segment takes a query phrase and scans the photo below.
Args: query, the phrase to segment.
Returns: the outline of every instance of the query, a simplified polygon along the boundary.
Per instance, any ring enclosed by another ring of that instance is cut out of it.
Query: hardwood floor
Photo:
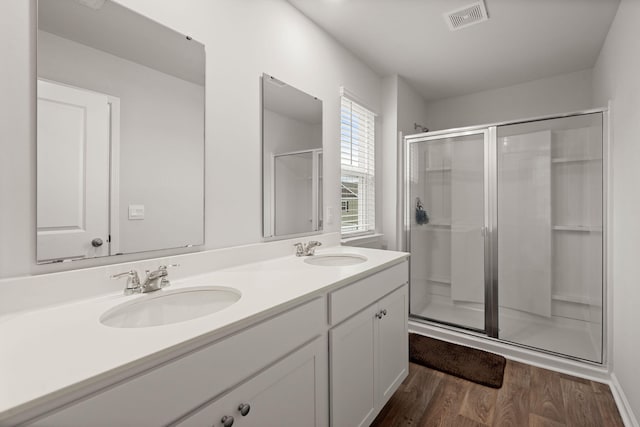
[[[487,426],[544,427],[575,427],[624,426],[608,385],[587,380],[508,360],[505,370],[504,384],[499,390],[483,386],[418,365],[410,363],[409,375],[374,421],[372,427],[416,426],[423,427],[429,426],[476,427]]]

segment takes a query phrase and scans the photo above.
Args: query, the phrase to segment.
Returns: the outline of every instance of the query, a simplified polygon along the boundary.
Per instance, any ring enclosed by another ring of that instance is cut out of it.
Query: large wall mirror
[[[200,245],[204,243],[204,154],[205,52],[202,44],[109,0],[38,0],[37,77],[37,262],[44,263]]]
[[[289,236],[315,233],[322,229],[322,164],[323,160],[322,147],[322,101],[295,88],[267,74],[263,74],[262,79],[263,122],[262,139],[263,161],[263,226],[265,238],[281,238]]]

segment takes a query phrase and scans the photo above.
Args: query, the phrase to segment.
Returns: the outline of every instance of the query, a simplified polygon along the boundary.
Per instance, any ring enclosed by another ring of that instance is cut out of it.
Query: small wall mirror
[[[38,0],[37,74],[37,262],[45,263],[199,245],[204,244],[204,146],[205,52],[202,44],[109,0]]]
[[[267,74],[263,74],[262,79],[263,122],[262,137],[263,161],[263,226],[265,238],[280,238],[303,234],[309,234],[322,230],[322,101],[295,88]]]

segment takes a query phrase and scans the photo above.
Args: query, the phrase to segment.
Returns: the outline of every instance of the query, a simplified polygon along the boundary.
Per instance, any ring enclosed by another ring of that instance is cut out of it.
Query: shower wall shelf
[[[570,163],[585,162],[602,161],[602,159],[600,158],[584,157],[560,157],[556,158],[552,158],[551,161],[553,163]]]
[[[429,282],[433,282],[447,284],[451,284],[451,280],[450,278],[442,277],[437,277],[433,276],[435,277],[428,277],[426,280]]]
[[[602,232],[602,226],[594,226],[572,225],[557,225],[552,227],[554,231],[561,231],[584,232]]]
[[[426,225],[429,226],[432,228],[451,228],[451,224],[450,222],[442,221],[431,221]]]
[[[444,172],[453,170],[450,168],[452,167],[439,167],[431,168],[433,167],[424,168],[426,172]]]
[[[582,296],[554,294],[550,297],[556,301],[560,301],[577,304],[593,306],[596,306],[600,303],[598,302],[583,296]]]

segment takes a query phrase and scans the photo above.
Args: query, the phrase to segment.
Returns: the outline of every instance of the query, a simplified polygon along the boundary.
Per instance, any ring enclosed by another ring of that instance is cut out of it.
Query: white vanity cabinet
[[[27,425],[45,427],[157,426],[272,427],[345,427],[368,426],[408,374],[408,262],[402,261],[350,283],[331,287],[297,303],[288,302],[279,309],[211,337],[204,336],[151,356],[125,371],[106,373],[103,380],[79,384],[66,394],[62,392],[13,423],[0,425]],[[145,331],[124,331],[139,334],[143,340]]]
[[[330,347],[330,390],[331,426],[336,427],[368,426],[408,374],[408,305],[407,262],[403,263],[341,289],[330,295],[330,318],[338,320],[347,315],[346,307],[352,306],[351,317],[332,328],[329,333]],[[376,300],[359,311],[361,304],[372,299]]]
[[[313,423],[300,425],[321,426],[327,425],[327,358],[326,345],[318,347],[318,342],[326,342],[326,303],[324,298],[316,298],[227,337],[112,386],[35,422],[33,426],[95,427],[104,426],[133,426],[140,427],[169,425],[190,415],[215,399],[220,399],[220,412],[238,418],[238,414],[233,412],[234,407],[226,405],[227,399],[239,399],[235,408],[243,401],[252,405],[251,413],[273,419],[274,415],[287,415],[283,411],[279,414],[274,405],[292,398],[288,387],[300,387],[303,391],[294,401],[308,409]],[[185,424],[190,425],[223,426],[219,419],[202,424]],[[240,417],[250,422],[259,417]],[[238,421],[235,425],[256,425]]]

